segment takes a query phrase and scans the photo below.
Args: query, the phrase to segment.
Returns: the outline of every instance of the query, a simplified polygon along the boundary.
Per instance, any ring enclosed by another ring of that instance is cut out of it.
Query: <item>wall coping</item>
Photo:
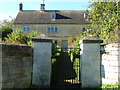
[[[32,46],[20,44],[10,44],[0,43],[0,46],[13,46],[26,47],[32,47]]]
[[[93,35],[88,35],[90,36],[86,36],[82,41],[81,39],[80,43],[103,43],[103,40],[100,39],[96,37],[91,36]]]
[[[52,39],[46,39],[36,38],[32,38],[32,41],[37,42],[47,42],[51,43],[52,41]]]

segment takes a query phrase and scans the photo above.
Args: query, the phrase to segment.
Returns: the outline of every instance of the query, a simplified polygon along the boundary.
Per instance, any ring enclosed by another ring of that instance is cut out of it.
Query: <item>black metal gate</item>
[[[62,49],[61,48],[57,48],[56,52],[55,53],[52,58],[52,72],[51,83],[52,87],[66,87],[70,88],[71,87],[73,88],[80,87],[80,59],[79,48],[68,48],[68,51],[62,51]],[[78,54],[77,52],[78,50]]]

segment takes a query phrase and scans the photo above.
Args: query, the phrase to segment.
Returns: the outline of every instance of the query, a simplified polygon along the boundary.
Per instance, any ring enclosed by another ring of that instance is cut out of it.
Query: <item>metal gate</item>
[[[62,40],[62,51],[64,52],[68,51],[68,40]]]
[[[52,87],[73,87],[77,88],[75,87],[80,87],[80,55],[78,52],[76,55],[75,51],[79,51],[79,48],[67,48],[69,49],[65,52],[63,52],[61,48],[57,48],[56,52],[54,57],[52,57],[52,72],[51,83]]]

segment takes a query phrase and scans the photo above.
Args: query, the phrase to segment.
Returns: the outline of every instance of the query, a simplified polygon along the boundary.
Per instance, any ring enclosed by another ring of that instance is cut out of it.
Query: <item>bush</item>
[[[52,41],[52,57],[54,57],[56,52],[57,52],[57,46],[56,41]]]
[[[28,38],[27,45],[33,45],[33,41],[31,39],[36,36],[40,35],[40,32],[34,30],[28,34]]]
[[[28,38],[24,35],[26,34],[24,34],[19,30],[14,30],[16,31],[12,33],[7,35],[6,42],[9,43],[19,43],[23,44],[27,43]]]
[[[16,30],[10,34],[8,34],[6,39],[5,43],[20,44],[33,45],[33,42],[31,40],[32,38],[40,34],[39,32],[35,31],[30,32],[27,37],[23,32],[19,30]]]
[[[13,32],[12,28],[6,26],[2,26],[0,29],[0,33],[2,34],[2,40],[6,39],[4,38],[7,37],[7,35]]]

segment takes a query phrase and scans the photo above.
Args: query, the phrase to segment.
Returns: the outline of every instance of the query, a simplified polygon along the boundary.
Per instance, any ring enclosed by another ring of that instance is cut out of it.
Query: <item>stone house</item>
[[[88,14],[88,12],[81,10],[50,10],[45,10],[45,4],[41,4],[41,10],[23,10],[23,5],[21,4],[23,3],[19,4],[19,12],[14,22],[14,30],[17,29],[19,29],[26,33],[33,31],[31,30],[36,30],[48,37],[53,38],[58,40],[58,44],[60,47],[63,43],[65,44],[66,42],[67,46],[74,40],[71,40],[75,37],[79,36],[81,32],[83,32],[89,25],[90,24],[88,19],[86,18]]]

